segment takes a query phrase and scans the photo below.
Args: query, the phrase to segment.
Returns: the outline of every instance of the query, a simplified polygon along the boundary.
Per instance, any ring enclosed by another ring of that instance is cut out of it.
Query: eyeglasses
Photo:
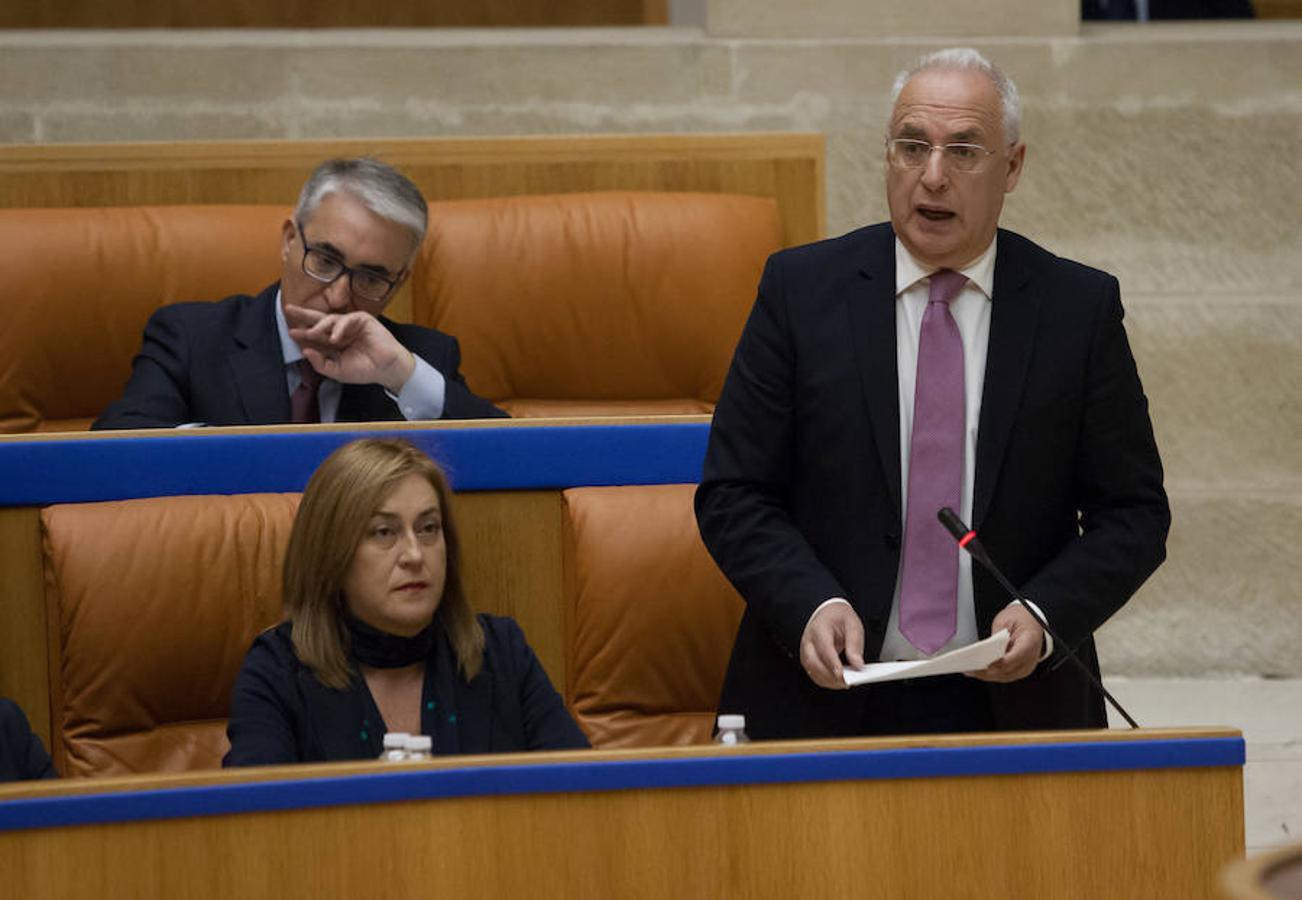
[[[368,270],[349,267],[336,256],[323,250],[309,247],[300,222],[295,222],[304,250],[302,269],[308,276],[324,284],[331,284],[343,275],[348,275],[350,291],[359,298],[372,302],[382,302],[396,287],[400,279],[390,279]]]
[[[896,166],[909,169],[921,168],[927,164],[933,151],[941,151],[943,165],[956,172],[975,173],[982,171],[996,152],[978,144],[961,142],[935,145],[923,140],[904,138],[896,138],[887,140],[889,162]]]

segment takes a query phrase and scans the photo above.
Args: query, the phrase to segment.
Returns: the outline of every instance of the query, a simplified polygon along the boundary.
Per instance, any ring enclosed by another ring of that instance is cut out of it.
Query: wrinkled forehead
[[[410,472],[390,488],[382,497],[372,515],[399,515],[403,513],[418,514],[428,512],[442,513],[441,498],[435,484],[422,472]]]
[[[313,200],[305,206],[302,212],[303,222],[311,221],[325,201],[332,201],[336,204],[363,209],[385,222],[408,231],[415,240],[417,234],[415,230],[403,217],[403,211],[391,204],[386,204],[383,199],[371,195],[346,182],[326,182],[313,196]]]
[[[1003,132],[1001,99],[995,86],[985,74],[974,70],[948,69],[928,69],[916,74],[905,84],[893,108],[889,126],[892,136],[938,139],[986,138],[992,141],[1001,137]]]
[[[336,189],[322,194],[318,203],[298,221],[308,240],[349,257],[351,264],[376,266],[396,272],[406,266],[420,246],[417,236],[406,224],[388,217],[368,204],[363,197],[346,189]],[[348,251],[355,249],[351,245],[360,240],[367,243],[366,255],[377,258],[353,259]]]

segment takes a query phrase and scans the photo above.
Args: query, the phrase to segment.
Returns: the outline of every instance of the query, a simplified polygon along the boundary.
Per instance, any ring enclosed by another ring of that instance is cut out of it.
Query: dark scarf
[[[345,609],[343,613],[343,619],[350,643],[350,651],[353,658],[362,665],[385,669],[406,667],[429,659],[435,642],[436,628],[433,622],[412,637],[403,637],[374,628],[358,619]]]

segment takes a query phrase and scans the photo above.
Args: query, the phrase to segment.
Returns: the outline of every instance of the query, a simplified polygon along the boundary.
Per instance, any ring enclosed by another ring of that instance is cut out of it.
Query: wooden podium
[[[9,897],[329,897],[585,898],[734,897],[1036,898],[1213,897],[1218,869],[1243,853],[1243,737],[1230,729],[1067,732],[755,744],[739,748],[708,747],[449,758],[426,764],[356,763],[0,786],[0,868]]]

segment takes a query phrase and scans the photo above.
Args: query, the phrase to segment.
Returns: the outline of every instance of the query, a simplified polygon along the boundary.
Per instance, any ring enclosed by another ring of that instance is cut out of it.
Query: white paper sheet
[[[1007,646],[1009,633],[1006,628],[986,639],[954,650],[934,658],[914,661],[889,662],[868,664],[859,669],[843,668],[843,678],[848,686],[919,677],[977,671],[984,668],[1002,656]]]

